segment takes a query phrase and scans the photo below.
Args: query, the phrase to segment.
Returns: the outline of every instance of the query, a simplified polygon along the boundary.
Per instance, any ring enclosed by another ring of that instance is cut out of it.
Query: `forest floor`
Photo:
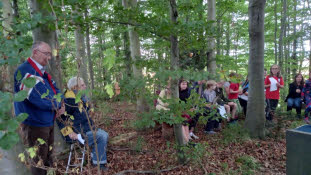
[[[282,124],[276,124],[274,128],[270,129],[269,133],[265,140],[253,140],[248,137],[242,126],[243,120],[239,120],[238,124],[227,126],[220,132],[214,135],[206,135],[203,131],[203,124],[198,125],[195,132],[199,139],[193,141],[199,144],[194,147],[185,147],[188,163],[184,165],[178,165],[176,150],[174,147],[174,138],[167,140],[161,137],[161,130],[149,129],[139,131],[131,124],[136,120],[135,109],[134,105],[123,102],[114,102],[112,103],[105,103],[98,106],[98,111],[95,116],[95,123],[99,124],[101,128],[109,133],[109,139],[113,138],[121,134],[136,132],[136,136],[120,145],[109,145],[107,154],[109,170],[102,174],[125,174],[124,170],[137,170],[142,174],[146,171],[168,175],[175,174],[246,174],[286,174],[286,148],[285,133],[286,129],[295,127],[303,123],[298,120],[284,120],[277,116],[275,123],[282,122]],[[97,169],[93,167],[89,169],[86,167],[83,174],[97,174]],[[137,174],[132,172],[127,174]]]

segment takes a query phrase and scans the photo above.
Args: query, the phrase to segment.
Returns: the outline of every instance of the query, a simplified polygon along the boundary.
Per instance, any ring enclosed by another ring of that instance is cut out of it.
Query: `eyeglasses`
[[[48,56],[52,57],[52,53],[50,52],[43,52],[39,50],[36,50],[42,53],[46,56]]]
[[[276,70],[279,68],[270,68]]]

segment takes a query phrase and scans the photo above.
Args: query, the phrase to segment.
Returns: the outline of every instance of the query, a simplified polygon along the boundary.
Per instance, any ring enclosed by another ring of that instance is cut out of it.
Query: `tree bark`
[[[129,37],[130,43],[131,59],[132,59],[134,63],[132,65],[133,72],[133,76],[138,80],[143,78],[142,69],[136,67],[135,62],[141,59],[140,44],[138,33],[132,27],[128,26],[129,28]],[[149,108],[147,102],[142,93],[138,96],[137,101],[137,111],[140,112],[145,112],[149,110]],[[125,8],[137,8],[137,0],[122,0],[122,3]]]
[[[78,76],[83,78],[86,85],[87,86],[89,85],[88,80],[87,63],[85,49],[84,32],[81,24],[76,24],[76,28],[74,33],[75,37],[76,51],[76,57],[78,65]],[[74,9],[74,13],[78,14],[82,14],[81,13],[78,8],[75,11]]]
[[[284,54],[283,50],[284,44],[283,38],[285,34],[286,23],[287,13],[286,15],[287,4],[287,0],[282,0],[283,10],[282,10],[281,27],[279,39],[279,65],[281,69],[281,74],[283,71],[283,74],[285,69],[283,67],[284,58]]]
[[[292,71],[292,75],[295,75],[297,70],[297,64],[298,66],[297,61],[298,61],[297,58],[297,38],[296,34],[297,35],[296,31],[297,15],[297,0],[294,0],[294,18],[293,33],[294,37],[293,46],[292,61],[293,65]]]
[[[275,64],[279,63],[278,62],[278,58],[277,55],[278,57],[277,50],[278,52],[277,47],[277,33],[278,29],[277,14],[277,1],[279,0],[275,0],[274,3],[274,46],[275,60]]]
[[[264,11],[266,0],[250,0],[249,5],[249,27],[250,49],[249,66],[248,68],[250,84],[249,95],[245,125],[249,132],[252,137],[264,138],[265,135],[264,130],[265,117],[264,106],[264,73],[263,75],[264,67]]]
[[[51,46],[53,53],[58,50],[57,35],[55,30],[55,26],[52,27],[50,26],[55,24],[53,23],[48,22],[46,23],[41,25],[32,30],[33,37],[33,41],[43,41],[47,43]],[[61,60],[59,56],[53,56],[47,67],[47,71],[50,73],[60,89],[62,89],[62,77],[60,69],[61,71]],[[49,1],[34,0],[30,0],[31,15],[34,15],[38,13],[41,13],[43,17],[53,16],[50,8]],[[53,2],[50,0],[51,4]]]
[[[216,63],[215,46],[215,37],[213,36],[209,36],[208,39],[208,43],[207,60],[207,67],[209,72],[211,76],[209,77],[211,77],[215,76],[216,72],[216,67],[217,67]],[[212,28],[215,28],[216,16],[216,5],[215,0],[208,0],[208,21],[212,22]]]
[[[91,56],[90,39],[90,28],[88,23],[87,23],[86,32],[86,39],[87,53],[88,63],[89,69],[89,73],[91,81],[91,89],[94,89],[95,85],[94,84],[94,79],[93,62]],[[88,11],[89,10],[85,9],[85,16],[86,22],[88,18]]]
[[[123,32],[123,42],[124,54],[124,58],[126,66],[126,73],[128,77],[129,75],[129,78],[132,74],[131,61],[131,53],[129,43],[129,36],[128,32]]]
[[[179,52],[178,39],[176,33],[172,32],[170,36],[171,50],[171,58],[170,62],[171,66],[171,70],[177,70],[179,67]],[[185,156],[183,156],[183,152],[181,148],[181,146],[185,144],[185,142],[183,138],[182,129],[182,125],[180,124],[175,124],[174,127],[174,131],[176,140],[178,145],[179,145],[178,152],[178,158],[180,163],[183,163],[185,160]],[[175,26],[177,23],[178,14],[176,0],[170,0],[170,16],[172,25]],[[171,81],[171,88],[172,98],[178,99],[179,95],[178,80],[172,78]]]

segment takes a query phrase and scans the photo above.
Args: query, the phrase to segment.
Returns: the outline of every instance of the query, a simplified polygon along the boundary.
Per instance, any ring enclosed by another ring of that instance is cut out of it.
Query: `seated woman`
[[[158,110],[162,110],[169,111],[169,104],[162,101],[163,100],[171,99],[170,82],[168,82],[168,84],[166,88],[160,92],[159,97],[157,101],[157,104],[156,109]],[[171,132],[173,132],[171,128],[173,128],[168,124],[163,122],[162,125],[162,137],[167,138],[169,138],[173,133]],[[189,128],[186,123],[183,123],[182,128],[182,132],[184,143],[188,144],[190,137],[189,132]],[[181,116],[183,117],[187,116],[185,115]]]
[[[294,82],[289,85],[289,93],[287,97],[286,96],[287,106],[287,111],[291,111],[293,107],[294,108],[296,109],[297,116],[300,117],[301,115],[301,105],[302,99],[301,101],[302,96],[301,95],[304,85],[304,80],[302,74],[297,74],[295,77],[295,78]]]
[[[68,88],[65,93],[65,97],[64,101],[65,105],[65,114],[60,117],[57,121],[57,123],[64,137],[68,140],[77,140],[79,135],[77,134],[81,134],[84,139],[85,139],[88,146],[92,147],[91,158],[92,156],[92,161],[93,165],[100,164],[100,169],[104,170],[108,169],[106,168],[107,160],[106,151],[108,139],[108,133],[103,130],[95,128],[93,121],[89,116],[89,101],[86,96],[82,96],[79,102],[76,104],[76,96],[80,90],[85,90],[86,86],[82,78],[78,77],[74,77],[69,80],[67,84]],[[93,131],[95,134],[96,139],[94,141]],[[98,151],[96,151],[95,142],[97,146]],[[96,152],[98,152],[98,157],[96,153]],[[98,161],[97,156],[99,159]]]

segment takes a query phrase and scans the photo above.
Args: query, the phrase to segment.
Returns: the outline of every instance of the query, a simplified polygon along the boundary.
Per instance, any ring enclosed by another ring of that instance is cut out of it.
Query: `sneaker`
[[[217,133],[214,131],[204,131],[205,134],[213,135]]]
[[[310,124],[309,118],[307,117],[305,117],[304,120],[307,124]]]
[[[199,139],[199,137],[197,136],[192,132],[189,133],[190,137],[190,138]]]

